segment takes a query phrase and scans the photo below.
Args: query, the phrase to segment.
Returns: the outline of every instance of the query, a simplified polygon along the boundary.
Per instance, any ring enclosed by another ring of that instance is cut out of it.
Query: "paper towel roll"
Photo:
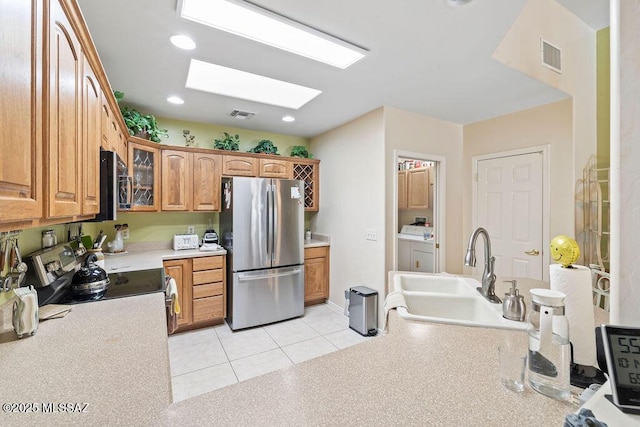
[[[594,310],[592,292],[591,270],[583,266],[575,265],[571,268],[564,268],[559,264],[552,264],[550,268],[550,288],[566,294],[565,305],[565,312],[569,325],[570,340],[573,346],[574,363],[589,366],[597,366],[595,334],[594,329]]]

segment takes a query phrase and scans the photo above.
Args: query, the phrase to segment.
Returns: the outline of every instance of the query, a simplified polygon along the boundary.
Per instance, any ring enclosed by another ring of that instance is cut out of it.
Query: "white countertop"
[[[5,363],[2,377],[3,391],[0,400],[4,403],[33,403],[39,413],[4,413],[0,415],[1,425],[168,425],[195,426],[215,424],[221,426],[280,426],[333,425],[350,426],[423,425],[560,426],[566,414],[577,411],[578,405],[552,400],[527,388],[521,393],[514,393],[502,387],[498,374],[497,346],[505,337],[522,338],[526,347],[526,334],[521,332],[437,324],[402,320],[393,310],[390,314],[389,333],[378,338],[283,369],[171,405],[170,377],[163,295],[159,294],[146,295],[77,305],[67,317],[43,322],[34,337],[17,340],[13,331],[0,335],[0,359]],[[42,403],[88,404],[83,413],[42,413]]]
[[[126,253],[118,254],[105,254],[105,269],[107,273],[132,271],[137,270],[144,270],[158,268],[163,268],[163,260],[179,259],[209,256],[225,255],[228,252],[224,249],[215,251],[201,251],[198,249],[175,251],[171,249],[161,248],[160,249],[151,247],[146,249],[139,247],[126,248]]]

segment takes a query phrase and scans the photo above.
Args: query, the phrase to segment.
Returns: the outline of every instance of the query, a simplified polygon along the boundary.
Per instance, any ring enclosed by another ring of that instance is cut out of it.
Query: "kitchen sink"
[[[482,286],[477,280],[470,278],[446,275],[412,274],[399,273],[393,276],[394,290],[402,292],[408,308],[398,307],[398,313],[403,319],[469,326],[521,330],[526,330],[528,323],[508,320],[502,317],[502,305],[489,302],[477,292],[476,288]]]
[[[428,276],[422,275],[400,274],[395,276],[397,288],[398,284],[403,292],[419,292],[440,293],[462,295],[476,294],[476,290],[468,285],[467,278],[433,275]]]

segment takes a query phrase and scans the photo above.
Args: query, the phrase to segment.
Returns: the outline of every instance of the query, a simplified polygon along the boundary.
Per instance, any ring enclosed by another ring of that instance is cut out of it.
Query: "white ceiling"
[[[315,136],[383,105],[402,109],[457,123],[466,124],[562,99],[565,94],[490,59],[493,51],[524,6],[527,0],[476,0],[463,8],[446,7],[443,0],[404,0],[400,2],[384,0],[256,0],[255,4],[365,48],[370,52],[366,57],[349,68],[342,70],[179,18],[176,12],[176,0],[78,0],[113,89],[125,92],[125,102],[158,116],[308,137]],[[184,88],[190,58],[211,62],[321,90],[322,94],[297,111],[197,91]],[[187,34],[197,42],[197,49],[183,52],[170,44],[169,37],[177,33]],[[237,120],[228,115],[234,108],[257,113],[251,120]],[[165,102],[169,95],[181,96],[186,103],[178,106]],[[283,123],[281,117],[288,114],[295,116],[295,123]],[[575,8],[585,1],[561,0]]]

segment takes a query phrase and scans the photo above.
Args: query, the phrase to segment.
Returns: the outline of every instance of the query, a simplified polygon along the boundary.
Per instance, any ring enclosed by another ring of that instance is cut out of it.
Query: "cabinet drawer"
[[[222,282],[215,283],[211,283],[193,286],[193,299],[195,299],[214,296],[223,294],[223,290],[224,286]]]
[[[224,280],[223,269],[217,269],[215,270],[211,270],[197,271],[193,272],[193,285],[197,285],[217,282],[221,282]]]
[[[192,267],[193,271],[205,270],[223,268],[223,263],[224,257],[220,256],[211,256],[207,257],[203,257],[193,258],[192,263],[193,261]]]
[[[197,322],[205,321],[217,318],[222,318],[224,315],[223,296],[219,296],[207,297],[193,300],[193,319],[194,323]]]
[[[328,247],[313,247],[311,248],[306,248],[304,258],[307,259],[326,257],[327,253]]]

